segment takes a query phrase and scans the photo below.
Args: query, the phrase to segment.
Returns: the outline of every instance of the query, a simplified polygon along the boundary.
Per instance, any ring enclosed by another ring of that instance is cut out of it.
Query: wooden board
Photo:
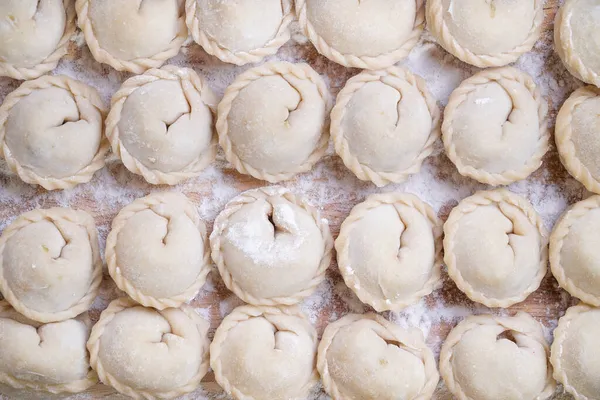
[[[341,223],[352,207],[371,193],[387,191],[406,191],[415,193],[435,208],[443,220],[459,200],[485,187],[459,175],[438,144],[437,151],[426,161],[422,172],[412,177],[407,183],[378,189],[355,178],[332,151],[311,172],[283,184],[296,192],[304,194],[311,203],[319,207],[336,237]],[[100,232],[102,249],[112,219],[121,208],[136,198],[152,192],[171,188],[151,186],[127,171],[118,161],[111,159],[107,167],[89,183],[67,192],[49,192],[23,184],[8,173],[0,174],[0,229],[24,211],[40,207],[67,206],[88,211],[94,215]],[[403,313],[383,313],[396,323],[419,326],[426,333],[428,344],[437,352],[449,331],[464,315],[491,311],[469,301],[445,274],[443,287]],[[526,180],[510,186],[512,190],[529,198],[545,220],[548,230],[566,206],[588,195],[581,185],[568,176],[553,148],[545,158],[543,167]],[[548,96],[552,125],[558,108],[579,83],[567,73],[552,49],[552,24],[559,0],[548,0],[545,9],[544,36],[532,53],[525,56],[516,64],[531,73]],[[263,182],[236,173],[220,156],[216,163],[201,176],[174,188],[187,194],[198,206],[200,213],[209,226],[227,201],[243,190],[264,186]],[[409,68],[425,77],[431,89],[443,106],[452,88],[477,70],[460,62],[445,52],[426,34],[407,62]],[[334,260],[329,271],[327,280],[303,306],[321,334],[327,323],[349,312],[365,312],[369,310],[343,284]],[[57,71],[74,76],[98,88],[107,101],[122,81],[131,75],[119,73],[93,60],[80,34],[72,44],[68,56],[60,65]],[[549,337],[558,318],[574,300],[558,287],[556,281],[549,275],[541,287],[524,302],[505,310],[492,310],[496,313],[510,314],[520,310],[529,312],[546,326]],[[287,44],[274,59],[307,62],[328,80],[333,95],[337,94],[349,77],[359,72],[336,65],[320,55],[300,35],[295,35],[296,40]],[[209,56],[197,45],[192,44],[171,63],[192,67],[208,77],[214,90],[220,95],[237,74],[246,69],[224,64]],[[211,321],[212,334],[226,313],[240,303],[224,286],[215,272],[206,286],[191,304]],[[110,300],[121,295],[105,271],[101,293],[90,313],[95,322]],[[202,389],[184,398],[196,399],[225,397],[210,372],[204,379]],[[121,398],[111,389],[99,384],[87,393],[70,397],[84,399]],[[5,398],[49,398],[49,396],[11,390],[5,387],[0,389]],[[18,82],[0,77],[0,99],[18,86]],[[451,399],[441,382],[434,399]],[[312,398],[327,398],[320,390]],[[554,398],[563,398],[558,391]]]

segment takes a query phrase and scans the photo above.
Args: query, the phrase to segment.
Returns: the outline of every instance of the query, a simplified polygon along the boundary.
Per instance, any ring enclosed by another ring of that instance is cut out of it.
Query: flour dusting
[[[66,191],[49,192],[23,183],[0,165],[0,231],[22,213],[35,208],[72,207],[90,212],[95,217],[103,249],[111,221],[120,209],[135,199],[156,191],[171,190],[184,193],[196,204],[199,214],[210,230],[217,215],[228,201],[244,191],[268,184],[236,173],[219,152],[217,161],[197,177],[174,187],[148,185],[143,179],[128,172],[113,155],[105,168],[97,173],[91,182]],[[355,177],[334,153],[331,144],[325,157],[310,171],[281,185],[304,197],[321,212],[336,238],[341,223],[353,207],[372,193],[399,191],[413,193],[433,207],[444,220],[455,205],[463,198],[488,187],[461,176],[445,154],[439,141],[432,155],[424,163],[420,172],[401,184],[393,184],[380,189]],[[542,322],[549,340],[558,319],[573,300],[558,288],[553,278],[547,277],[540,288],[524,302],[506,310],[492,310],[470,302],[444,274],[442,288],[401,312],[382,314],[396,324],[419,329],[436,354],[451,328],[468,315],[487,312],[508,313],[525,310]],[[509,189],[529,199],[549,230],[567,206],[589,195],[582,186],[567,174],[553,148],[544,159],[544,165],[527,179],[510,185]],[[430,34],[426,32],[419,43],[402,64],[426,80],[429,89],[442,107],[459,83],[479,70],[454,58],[434,42]],[[514,65],[531,75],[548,101],[551,130],[558,109],[571,92],[581,84],[568,73],[553,50],[551,32],[547,31],[531,52],[521,57]],[[326,325],[348,313],[371,312],[343,282],[334,260],[324,282],[299,306],[321,334]],[[108,108],[111,97],[131,74],[118,72],[94,61],[80,32],[74,39],[69,53],[54,72],[78,79],[96,88]],[[268,60],[281,60],[309,63],[327,82],[334,97],[349,78],[360,71],[337,65],[318,55],[294,21],[292,25],[292,40]],[[192,68],[204,76],[212,90],[220,97],[235,77],[252,66],[236,67],[208,55],[196,44],[190,43],[169,64]],[[222,318],[243,302],[226,289],[215,269],[209,276],[208,283],[191,303],[200,315],[211,322],[211,336]],[[248,223],[229,227],[227,234],[232,243],[237,243],[252,257],[275,260],[285,258],[286,253],[265,245],[261,238],[262,232],[256,218]],[[105,273],[100,295],[89,311],[94,321],[113,298],[123,295]],[[292,207],[281,206],[274,209],[274,216],[287,231],[299,231]],[[182,398],[189,399],[218,399],[226,397],[214,382],[205,381],[202,389]],[[100,385],[91,392],[69,397],[82,400],[117,398],[109,388]],[[19,82],[0,77],[0,100],[17,87]],[[447,389],[441,384],[433,399],[450,399]],[[327,398],[319,386],[311,396],[311,400]],[[302,235],[293,235],[291,245],[301,246]],[[30,394],[21,393],[10,398],[30,398]]]

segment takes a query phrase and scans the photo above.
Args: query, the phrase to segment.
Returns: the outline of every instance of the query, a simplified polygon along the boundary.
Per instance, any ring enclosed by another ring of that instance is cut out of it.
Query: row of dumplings
[[[438,105],[421,78],[404,68],[393,67],[380,71],[365,71],[351,78],[339,94],[334,108],[324,80],[307,64],[272,62],[250,69],[237,77],[219,101],[202,77],[191,69],[167,66],[127,79],[113,97],[108,115],[97,92],[89,86],[64,76],[47,76],[26,82],[6,97],[0,109],[0,151],[11,170],[27,183],[40,185],[49,190],[70,188],[91,178],[104,165],[109,146],[129,171],[142,176],[152,184],[175,184],[198,175],[215,159],[218,141],[228,161],[241,173],[274,183],[292,178],[296,174],[309,171],[327,150],[330,133],[336,151],[348,168],[360,179],[372,182],[379,186],[402,181],[419,170],[424,160],[432,153],[435,141],[441,136],[448,156],[461,174],[491,185],[505,185],[527,177],[539,167],[549,147],[550,134],[547,128],[547,104],[530,75],[511,67],[484,70],[465,80],[453,92],[445,109],[443,124]],[[575,91],[562,107],[557,119],[555,137],[561,159],[566,168],[591,191],[600,193],[600,160],[597,142],[600,110],[600,89],[588,85]]]
[[[103,276],[95,220],[86,212],[60,208],[31,210],[17,218],[0,236],[0,291],[7,302],[0,310],[0,381],[13,386],[61,392],[84,390],[99,380],[135,398],[169,398],[194,390],[208,369],[208,324],[184,303],[196,297],[214,262],[226,287],[250,305],[237,308],[221,323],[210,346],[210,363],[222,388],[240,400],[248,397],[292,398],[313,386],[317,332],[295,306],[317,289],[329,267],[335,245],[326,220],[300,197],[281,187],[267,187],[244,192],[230,201],[216,219],[210,239],[196,209],[187,197],[178,193],[154,193],[125,206],[114,219],[104,249],[109,273],[116,285],[128,296],[113,301],[90,331],[86,313],[96,297]],[[553,354],[554,376],[572,393],[597,399],[597,364],[600,357],[593,343],[600,331],[600,286],[595,246],[600,218],[600,196],[595,196],[571,206],[556,225],[550,239],[539,216],[527,200],[503,189],[480,192],[459,202],[443,225],[432,208],[411,193],[374,194],[357,205],[344,222],[335,243],[339,269],[347,286],[366,304],[378,311],[401,310],[440,287],[443,262],[455,283],[468,297],[489,307],[510,307],[534,292],[547,272],[549,240],[551,270],[561,286],[583,303],[569,310],[556,331]],[[327,391],[335,398],[365,398],[406,391],[406,398],[430,398],[439,378],[433,356],[420,334],[397,327],[380,317],[353,315],[329,325],[323,336],[317,363]],[[450,390],[460,398],[495,399],[507,382],[489,382],[490,369],[510,378],[522,398],[543,398],[554,390],[547,345],[539,324],[525,314],[514,317],[469,317],[449,335],[440,359],[441,372]]]
[[[0,17],[5,17],[7,26],[0,34],[0,41],[7,44],[0,49],[0,74],[20,79],[32,79],[52,70],[66,53],[69,40],[79,25],[94,59],[120,71],[124,70],[140,74],[150,68],[157,68],[180,51],[189,34],[209,53],[226,62],[237,64],[255,63],[274,53],[290,39],[290,24],[296,16],[304,33],[322,55],[344,66],[375,70],[389,67],[404,59],[418,42],[424,30],[426,19],[430,31],[443,48],[465,62],[480,67],[495,67],[507,65],[532,48],[541,35],[544,12],[542,0],[520,0],[514,3],[474,0],[466,1],[444,0],[381,0],[365,2],[345,0],[264,0],[258,5],[252,0],[223,1],[219,0],[166,0],[162,1],[92,0],[49,0],[39,6],[35,0],[13,1],[6,2],[0,9]],[[556,50],[569,70],[577,77],[591,84],[600,85],[600,62],[597,45],[592,38],[600,16],[590,11],[598,5],[597,0],[567,0],[557,15],[555,30]]]

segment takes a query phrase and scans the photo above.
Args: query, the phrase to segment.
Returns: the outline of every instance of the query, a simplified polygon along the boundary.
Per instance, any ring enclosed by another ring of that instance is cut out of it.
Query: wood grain
[[[0,207],[0,221],[10,221],[20,214],[33,208],[69,205],[93,213],[100,231],[103,245],[112,220],[120,208],[135,198],[167,187],[154,187],[131,175],[119,162],[111,161],[99,178],[66,194],[49,193],[26,185],[6,174],[0,175],[0,198],[5,200]],[[325,201],[318,204],[331,226],[332,232],[336,238],[341,223],[353,206],[364,199],[366,193],[373,190],[371,185],[358,181],[349,174],[338,157],[329,154],[316,166],[328,172],[310,175],[315,178],[311,185],[325,191],[331,179],[347,182],[347,193],[338,199],[334,196],[327,196]],[[548,275],[540,288],[525,301],[503,312],[512,313],[521,310],[527,311],[539,320],[549,329],[553,328],[557,319],[574,300],[558,287],[554,279]],[[223,175],[203,176],[179,186],[178,190],[184,192],[197,204],[202,204],[216,197],[213,189],[220,183],[215,180],[226,180],[233,193],[265,185],[263,182],[238,174],[221,159],[215,164]],[[289,43],[279,52],[282,58],[307,62],[328,79],[333,95],[337,94],[348,78],[358,72],[335,64],[320,56],[310,44]],[[564,196],[567,203],[573,203],[587,194],[581,186],[570,178],[560,163],[556,152],[553,148],[544,159],[544,166],[528,180],[528,184],[565,187]],[[356,300],[344,286],[334,260],[328,273],[327,285],[332,288],[332,297],[320,311],[315,322],[320,334],[329,321],[356,310]],[[209,311],[212,333],[221,322],[224,303],[237,304],[215,273],[210,278],[215,290],[203,290],[191,305]],[[425,307],[433,313],[441,306],[469,309],[475,312],[486,312],[485,307],[475,305],[462,294],[448,277],[444,276],[443,288],[425,300]],[[65,62],[92,71],[96,85],[102,85],[102,79],[117,76],[120,81],[128,77],[96,63],[85,46],[79,46],[73,43]],[[442,153],[426,160],[426,166],[434,169],[439,179],[471,193],[482,186],[458,176],[453,165]],[[553,21],[559,0],[547,0],[545,8],[544,32],[540,52],[549,65],[557,66],[559,62],[551,50]],[[178,58],[185,64],[207,73],[214,68],[232,68],[208,56],[194,43]],[[437,351],[451,328],[457,323],[456,319],[436,321],[429,329],[428,343]],[[96,321],[101,310],[112,299],[120,295],[106,272],[100,296],[95,307],[90,313]],[[211,373],[205,377],[202,389],[186,397],[190,399],[221,398],[223,394]],[[111,389],[99,384],[86,394],[71,397],[81,399],[113,399],[122,398]],[[2,386],[0,392],[11,398],[64,398],[17,391]],[[0,97],[19,86],[17,82],[7,79],[0,79]],[[440,216],[445,220],[457,201],[449,201],[440,207]],[[451,399],[441,383],[434,399]],[[450,56],[439,49],[434,53],[442,66]],[[549,100],[551,115],[555,115],[558,105]],[[300,180],[293,180],[289,185],[295,188],[302,187]],[[315,394],[314,398],[326,398],[322,392]],[[574,84],[563,70],[569,85]],[[215,209],[223,206],[221,199]],[[223,88],[215,88],[221,95]],[[554,398],[562,398],[563,394],[557,394]],[[461,66],[472,72],[471,67]]]

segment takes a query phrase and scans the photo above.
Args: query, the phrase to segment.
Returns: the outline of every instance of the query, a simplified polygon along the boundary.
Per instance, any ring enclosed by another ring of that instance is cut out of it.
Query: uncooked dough
[[[90,353],[90,363],[103,383],[111,386],[121,393],[138,400],[147,399],[172,399],[195,390],[208,370],[209,362],[208,354],[210,341],[207,336],[209,323],[200,317],[191,307],[184,305],[179,308],[170,308],[160,311],[139,305],[130,299],[124,297],[115,300],[101,313],[99,321],[93,327],[87,346]]]
[[[449,334],[441,349],[440,358],[440,371],[448,389],[459,400],[544,400],[554,393],[556,384],[552,376],[553,369],[548,359],[550,350],[541,325],[527,313],[520,312],[511,317],[488,315],[469,316],[458,324]]]
[[[69,42],[76,29],[76,17],[74,0],[5,0],[0,3],[0,75],[22,80],[35,79],[56,68],[59,61],[67,52]]]
[[[337,154],[341,157],[345,164],[359,179],[371,181],[379,187],[394,182],[399,183],[420,170],[421,164],[433,151],[433,145],[440,135],[440,112],[435,99],[427,89],[425,81],[404,68],[392,67],[381,71],[364,71],[350,79],[337,97],[336,104],[331,113],[331,133]]]
[[[461,174],[491,185],[506,185],[525,178],[541,166],[542,158],[548,150],[549,134],[547,127],[547,105],[533,79],[525,73],[511,67],[484,70],[465,80],[451,95],[444,112],[444,121],[442,125],[443,140],[447,155],[456,166]]]
[[[6,97],[0,108],[0,154],[6,161],[10,169],[27,183],[39,185],[48,190],[69,189],[81,183],[89,182],[97,171],[105,166],[104,158],[109,146],[103,135],[103,121],[105,113],[105,107],[98,93],[94,88],[68,77],[60,76],[44,76],[35,80],[26,82]]]
[[[106,122],[106,131],[114,153],[118,155],[128,170],[143,177],[152,184],[167,184],[172,185],[196,176],[214,160],[216,155],[216,138],[213,114],[216,110],[217,99],[203,78],[191,69],[168,65],[160,69],[150,70],[141,75],[126,80],[112,99],[112,106]]]
[[[245,192],[230,201],[216,218],[210,239],[213,259],[227,287],[243,300],[253,305],[264,305],[295,304],[312,293],[325,277],[325,272],[330,264],[333,242],[327,222],[322,220],[317,210],[310,206],[303,200],[285,189],[278,187],[266,187]]]
[[[225,153],[226,159],[240,172],[272,183],[289,179],[296,174],[309,171],[325,152],[328,146],[329,134],[327,119],[331,106],[331,99],[327,87],[321,77],[307,64],[294,64],[286,62],[271,62],[251,69],[243,73],[226,89],[225,94],[218,107],[217,131],[219,136],[219,142]]]
[[[177,307],[193,298],[204,284],[211,268],[209,244],[205,224],[200,220],[195,207],[184,194],[163,192],[151,194],[136,200],[121,210],[112,223],[112,228],[106,240],[106,257],[109,273],[119,288],[142,305],[161,310],[168,307]]]
[[[290,38],[289,26],[294,17],[292,0],[262,0],[259,4],[254,0],[186,0],[186,23],[195,41],[203,47],[206,52],[217,57],[223,61],[239,65],[259,62],[265,57],[276,53]]]
[[[65,320],[76,316],[88,310],[96,297],[102,278],[102,263],[99,252],[98,236],[93,217],[85,212],[65,208],[34,209],[21,215],[5,229],[0,237],[0,291],[4,297],[17,311],[30,319],[45,323]]]
[[[415,196],[407,193],[383,193],[369,196],[364,202],[357,205],[343,223],[335,243],[339,268],[346,284],[364,302],[370,305],[378,312],[386,310],[400,310],[429,294],[441,284],[440,278],[442,262],[442,222],[431,207]]]
[[[317,333],[306,317],[297,308],[242,306],[235,309],[225,317],[215,333],[210,349],[211,365],[218,383],[228,394],[238,400],[303,399],[307,397],[309,390],[318,382],[318,375],[315,366],[317,342]]]
[[[480,67],[503,66],[514,62],[523,54],[531,50],[541,34],[544,15],[544,0],[428,0],[426,6],[427,23],[429,29],[440,45],[452,54],[464,62]]]
[[[78,24],[84,34],[86,42],[96,61],[108,64],[119,71],[126,71],[140,74],[151,68],[159,68],[163,63],[177,54],[188,35],[185,19],[184,0],[76,0]]]
[[[416,329],[407,330],[398,326],[375,314],[349,314],[327,326],[319,345],[317,364],[326,392],[335,400],[368,400],[372,399],[385,400],[405,399],[410,400],[426,400],[431,399],[439,381],[439,377],[433,352],[427,347],[420,331]]]
[[[600,87],[600,37],[597,32],[600,25],[600,0],[566,0],[556,15],[554,30],[554,37],[555,49],[568,70],[577,78],[587,83]]]
[[[305,34],[320,53],[335,62],[348,67],[377,70],[389,67],[406,57],[419,40],[425,26],[425,0],[371,0],[367,1],[345,0],[295,0],[295,7],[299,22]]]
[[[540,217],[527,200],[504,189],[481,191],[461,201],[451,212],[444,226],[444,258],[450,276],[459,288],[472,300],[490,307],[509,307],[524,300],[537,289],[547,272],[548,252],[548,234]]]

